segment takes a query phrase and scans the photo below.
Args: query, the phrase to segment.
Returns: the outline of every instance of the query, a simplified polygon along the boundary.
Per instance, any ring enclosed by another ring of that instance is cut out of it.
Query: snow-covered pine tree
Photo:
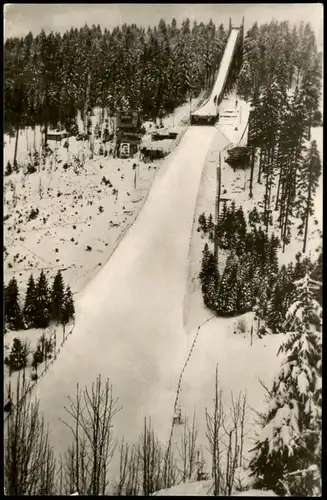
[[[73,296],[70,288],[68,284],[67,286],[64,294],[63,305],[61,311],[61,319],[60,317],[61,322],[64,326],[72,319],[74,319],[75,315],[75,309],[74,305]]]
[[[302,162],[302,155],[304,147],[305,111],[303,103],[303,99],[300,94],[297,87],[290,102],[290,114],[285,116],[285,122],[282,135],[284,137],[288,137],[288,140],[284,140],[281,146],[285,152],[282,168],[282,174],[280,190],[279,205],[280,205],[279,222],[281,230],[281,239],[283,243],[283,252],[290,239],[292,222],[291,218],[294,212],[296,201],[296,190],[298,169]]]
[[[210,213],[208,217],[207,224],[207,231],[209,236],[209,240],[212,241],[213,241],[214,237],[214,233],[215,225],[213,219],[212,213]]]
[[[280,333],[281,329],[285,319],[285,312],[284,297],[285,293],[281,284],[281,280],[277,280],[272,290],[272,295],[268,305],[267,318],[267,326],[271,329],[273,333]]]
[[[33,328],[35,324],[36,320],[36,289],[33,274],[31,274],[28,281],[23,312],[24,318],[27,328]]]
[[[55,276],[52,286],[51,293],[51,319],[59,323],[61,315],[61,309],[63,305],[64,297],[64,290],[65,292],[64,282],[60,268]]]
[[[300,167],[298,176],[297,185],[298,195],[297,202],[302,222],[298,228],[298,230],[304,231],[302,252],[305,253],[307,241],[309,217],[314,214],[314,199],[319,183],[319,179],[321,175],[322,167],[319,153],[317,147],[316,141],[312,141],[309,149]]]
[[[307,68],[305,68],[302,80],[301,91],[303,98],[304,105],[306,112],[307,134],[308,141],[311,139],[311,129],[313,118],[314,112],[319,109],[320,100],[321,92],[321,70],[319,58],[316,53]]]
[[[227,226],[227,220],[228,210],[226,201],[224,201],[221,213],[220,213],[218,222],[219,242],[219,246],[224,249],[228,248]]]
[[[11,164],[10,161],[8,161],[6,166],[5,175],[5,176],[9,176],[13,173],[13,169]]]
[[[269,217],[271,206],[271,194],[275,179],[276,172],[275,165],[275,160],[277,156],[277,147],[280,134],[281,123],[282,121],[281,117],[286,106],[287,100],[285,85],[281,77],[278,73],[279,82],[275,77],[270,85],[265,87],[262,94],[261,99],[263,111],[263,135],[262,139],[263,143],[263,155],[261,156],[263,163],[261,167],[265,182],[264,207],[264,222],[266,229],[268,233],[269,221]],[[279,67],[281,73],[282,71]]]
[[[252,91],[252,79],[250,63],[246,60],[242,64],[238,78],[238,85],[237,89],[238,93],[243,99],[247,100],[250,98]]]
[[[49,291],[48,284],[44,271],[42,270],[36,285],[36,289],[35,293],[36,297],[35,301],[36,307],[36,311],[35,324],[36,328],[46,328],[49,324],[50,319],[51,315],[51,306],[50,295]]]
[[[28,356],[27,347],[22,342],[19,338],[14,338],[13,343],[8,359],[8,366],[9,364],[11,370],[16,371],[26,367],[27,361],[27,354]]]
[[[236,230],[240,239],[244,239],[246,234],[247,228],[246,222],[243,210],[241,206],[236,210],[235,214],[236,226]]]
[[[205,235],[207,231],[207,223],[205,213],[201,213],[198,219],[198,221],[200,229],[201,230],[202,230]]]
[[[19,293],[17,281],[15,277],[13,277],[5,288],[4,291],[4,306],[5,320],[10,330],[18,330],[24,328],[24,324],[22,315],[19,304]]]
[[[255,291],[253,311],[254,311],[257,322],[256,329],[258,334],[260,331],[261,321],[267,321],[267,316],[269,304],[269,286],[268,277],[259,272],[253,280],[253,286]]]
[[[219,285],[219,274],[216,261],[213,254],[209,250],[207,242],[204,247],[203,254],[200,276],[203,299],[205,305],[210,309],[214,309],[215,307]]]
[[[279,269],[278,260],[278,255],[279,239],[272,233],[269,243],[269,273],[270,277],[272,280],[276,280],[278,273]]]
[[[259,486],[271,489],[280,495],[301,496],[321,496],[321,462],[322,452],[321,441],[322,419],[322,339],[321,328],[322,308],[314,297],[314,291],[322,284],[314,281],[307,274],[304,278],[295,282],[297,296],[287,312],[285,324],[289,332],[278,353],[284,356],[279,375],[274,381],[272,389],[269,393],[269,406],[263,418],[262,427],[253,450],[254,454],[250,466]]]
[[[210,254],[208,243],[205,243],[204,248],[202,253],[201,270],[199,274],[199,277],[202,285],[204,283],[207,275],[207,271]]]
[[[260,222],[260,216],[256,206],[249,212],[248,218],[249,224],[251,227],[255,227],[255,223],[256,224]]]
[[[249,194],[249,198],[253,198],[253,183],[254,171],[256,156],[257,147],[261,147],[262,143],[262,131],[263,133],[262,125],[263,119],[261,106],[262,102],[259,98],[259,91],[254,91],[251,102],[251,108],[249,116],[248,135],[248,145],[250,148],[251,153],[250,164],[250,179]]]
[[[242,314],[251,310],[254,304],[254,298],[255,288],[253,276],[252,260],[252,256],[249,254],[244,254],[240,259],[238,268],[238,272],[237,281],[235,285],[238,288],[236,309],[238,314]]]
[[[311,261],[309,257],[304,257],[302,261],[302,254],[303,253],[299,252],[295,255],[295,260],[296,260],[294,268],[293,277],[294,280],[298,280],[302,278],[307,274],[310,274],[313,269],[314,269],[314,265]]]
[[[224,270],[222,276],[217,299],[216,304],[216,308],[217,312],[223,315],[231,315],[236,313],[237,309],[238,285],[237,281],[238,269],[239,262],[237,257],[234,251],[231,251],[230,255],[228,256]]]
[[[236,219],[235,215],[236,209],[235,201],[233,200],[231,204],[231,205],[227,211],[226,217],[224,223],[224,231],[222,231],[226,234],[224,236],[226,240],[227,247],[225,248],[232,249],[235,247],[236,236],[235,232],[237,227]]]

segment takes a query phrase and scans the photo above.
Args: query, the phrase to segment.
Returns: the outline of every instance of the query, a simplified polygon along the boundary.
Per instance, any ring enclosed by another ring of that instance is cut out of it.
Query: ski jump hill
[[[82,389],[86,386],[90,387],[100,373],[103,383],[108,377],[112,383],[114,397],[119,397],[119,405],[123,408],[114,421],[115,436],[133,442],[142,430],[145,416],[151,416],[152,422],[160,438],[168,440],[177,383],[187,352],[188,340],[183,328],[183,306],[187,280],[190,241],[198,189],[207,154],[214,139],[221,136],[221,149],[226,146],[226,137],[213,126],[191,126],[187,130],[177,148],[164,160],[151,188],[146,202],[137,218],[109,260],[76,299],[76,321],[74,331],[46,375],[36,383],[35,395],[40,399],[40,408],[51,431],[51,441],[57,453],[65,452],[71,440],[70,430],[59,420],[70,421],[63,407],[68,405],[68,396],[74,399],[77,385]],[[214,88],[208,101],[197,113],[205,115],[215,107],[214,98],[222,94],[241,28],[231,28],[228,40]]]
[[[199,110],[195,111],[192,115],[192,123],[196,124],[199,123],[203,123],[203,119],[207,120],[212,117],[215,122],[218,118],[218,107],[222,100],[224,95],[228,76],[237,47],[239,42],[243,43],[244,19],[241,27],[232,27],[231,22],[230,23],[229,34],[227,42],[221,62],[215,84],[208,99]]]

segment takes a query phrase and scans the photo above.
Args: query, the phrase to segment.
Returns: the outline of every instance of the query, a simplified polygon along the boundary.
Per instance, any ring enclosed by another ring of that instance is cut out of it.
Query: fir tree
[[[215,225],[214,223],[212,214],[210,213],[208,218],[207,225],[207,232],[209,233],[209,237],[212,242],[213,240]]]
[[[236,284],[238,289],[237,298],[236,309],[238,314],[242,314],[251,310],[253,305],[254,293],[255,291],[254,286],[252,269],[251,256],[245,254],[244,257],[240,259],[240,263],[239,263],[237,280]]]
[[[204,213],[203,213],[199,215],[198,222],[201,230],[206,234],[207,230],[207,223],[206,218]]]
[[[204,248],[202,253],[201,270],[199,276],[200,280],[202,284],[204,283],[207,275],[207,270],[209,261],[210,253],[208,243],[205,243]]]
[[[250,162],[250,176],[249,197],[252,198],[253,196],[253,183],[254,171],[256,155],[257,148],[261,145],[262,133],[262,119],[261,104],[258,91],[254,92],[251,104],[251,108],[249,118],[248,141],[248,145],[250,148],[251,153]]]
[[[235,218],[237,231],[239,239],[240,239],[244,240],[247,229],[246,222],[243,210],[241,206],[236,210],[235,214]]]
[[[321,492],[321,478],[320,474],[321,462],[322,398],[322,346],[321,323],[322,309],[314,298],[314,289],[321,284],[313,282],[307,274],[303,279],[296,282],[297,295],[296,300],[289,309],[286,318],[288,334],[278,353],[284,355],[279,376],[275,379],[272,389],[269,393],[269,407],[263,418],[262,430],[253,449],[254,455],[249,466],[257,479],[258,486],[270,489],[281,495],[300,496],[315,496]]]
[[[202,288],[202,292],[204,303],[209,309],[214,309],[216,303],[219,284],[219,274],[216,261],[212,253],[209,251],[208,244],[206,243],[203,251],[203,255],[201,267],[200,277]]]
[[[8,160],[6,167],[5,174],[5,176],[9,176],[13,173],[13,169],[11,164]]]
[[[25,302],[23,312],[25,322],[28,328],[33,328],[35,324],[36,320],[36,291],[34,279],[32,274],[31,274],[28,282],[27,287],[25,298]]]
[[[53,282],[51,292],[51,319],[59,323],[61,315],[61,310],[63,306],[64,296],[64,281],[60,270],[58,270]]]
[[[303,96],[303,100],[307,118],[306,120],[307,126],[307,137],[309,141],[311,138],[311,129],[313,120],[314,112],[319,109],[319,104],[321,92],[321,69],[319,59],[317,55],[315,55],[308,66],[304,71],[304,74],[302,79],[301,92]]]
[[[24,324],[19,304],[19,294],[18,285],[15,277],[13,277],[5,288],[4,293],[4,303],[5,321],[7,322],[9,329],[14,330],[24,329]]]
[[[224,249],[228,248],[227,226],[227,216],[228,212],[226,200],[223,204],[222,212],[220,213],[218,222],[218,226],[217,230],[219,235],[219,244],[220,248],[224,248]]]
[[[67,286],[64,294],[63,305],[61,311],[61,322],[64,326],[72,319],[74,319],[75,315],[75,310],[73,298],[71,290],[68,284]]]
[[[272,279],[276,279],[278,274],[279,269],[278,260],[278,254],[279,240],[273,233],[270,238],[269,247],[269,273]]]
[[[27,361],[27,357],[28,353],[27,346],[23,344],[21,340],[18,338],[14,338],[13,341],[13,345],[9,355],[8,362],[9,365],[11,370],[16,371],[26,367]]]
[[[222,275],[216,306],[217,312],[224,315],[226,314],[229,315],[235,314],[237,311],[238,287],[239,285],[237,281],[238,269],[239,264],[238,259],[235,254],[231,252],[227,259],[223,274]]]
[[[314,214],[314,199],[319,183],[322,168],[319,153],[317,149],[316,141],[312,141],[311,146],[303,162],[299,171],[298,186],[298,205],[302,222],[298,229],[304,231],[303,244],[303,253],[305,253],[307,241],[309,217]]]
[[[36,297],[35,301],[36,311],[35,326],[38,328],[45,328],[49,325],[51,308],[50,296],[46,277],[42,269],[39,278],[36,285],[36,291],[35,293]]]
[[[248,221],[249,219],[249,224],[251,227],[255,227],[255,223],[256,224],[260,222],[260,218],[259,213],[256,206],[249,212]]]

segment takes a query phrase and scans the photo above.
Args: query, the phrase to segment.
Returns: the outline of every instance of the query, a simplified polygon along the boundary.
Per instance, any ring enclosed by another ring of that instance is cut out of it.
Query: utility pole
[[[217,182],[216,193],[215,216],[215,220],[214,243],[214,254],[215,260],[218,266],[219,237],[218,224],[219,219],[220,203],[226,201],[231,201],[231,199],[227,198],[222,198],[221,195],[221,152],[219,152],[219,165],[217,168],[216,172],[217,178],[216,176]]]
[[[218,262],[218,229],[219,211],[221,192],[221,154],[219,151],[219,165],[216,170],[216,180],[217,184],[216,189],[216,194],[215,215],[215,228],[214,249],[214,253],[215,261]]]

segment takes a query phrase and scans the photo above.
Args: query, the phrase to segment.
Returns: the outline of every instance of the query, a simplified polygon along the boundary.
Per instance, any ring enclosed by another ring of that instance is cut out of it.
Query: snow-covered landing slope
[[[76,306],[77,318],[74,332],[56,362],[43,379],[38,382],[36,391],[41,401],[41,409],[50,424],[52,439],[57,451],[63,452],[68,444],[66,428],[59,421],[59,417],[67,418],[63,409],[67,395],[75,396],[77,381],[82,387],[92,383],[98,374],[110,378],[114,386],[114,395],[119,396],[123,410],[116,418],[115,427],[117,434],[133,441],[142,428],[144,416],[151,415],[153,424],[162,439],[166,439],[169,432],[177,381],[185,354],[186,338],[183,332],[183,302],[187,278],[189,245],[197,192],[207,152],[216,134],[221,134],[213,127],[191,127],[185,134],[179,146],[164,163],[154,182],[147,201],[137,219],[109,261],[79,296]]]

